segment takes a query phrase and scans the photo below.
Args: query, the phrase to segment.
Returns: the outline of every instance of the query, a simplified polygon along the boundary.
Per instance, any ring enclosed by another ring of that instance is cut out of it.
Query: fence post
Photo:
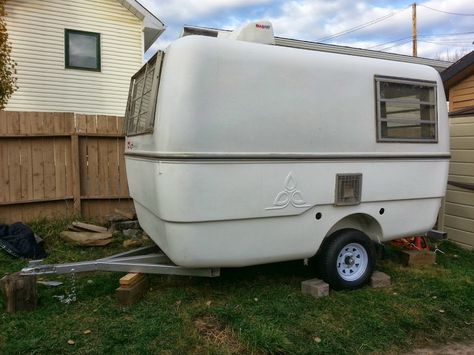
[[[81,216],[81,191],[80,187],[81,183],[80,181],[79,148],[79,137],[76,131],[71,136],[71,151],[72,173],[72,181],[74,204],[74,211],[77,216]]]

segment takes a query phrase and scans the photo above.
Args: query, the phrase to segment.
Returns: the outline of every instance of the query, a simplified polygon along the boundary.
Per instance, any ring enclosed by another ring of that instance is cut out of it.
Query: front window
[[[96,33],[65,29],[65,68],[98,71],[101,71],[100,48],[100,34]]]
[[[377,140],[383,142],[437,142],[437,116],[436,93],[436,83],[432,82],[384,77],[376,77],[377,113]]]
[[[125,115],[125,124],[124,126],[126,136],[151,133],[153,132],[154,121],[156,106],[157,94],[159,82],[163,52],[159,51],[156,55],[149,60],[131,79],[127,107]]]

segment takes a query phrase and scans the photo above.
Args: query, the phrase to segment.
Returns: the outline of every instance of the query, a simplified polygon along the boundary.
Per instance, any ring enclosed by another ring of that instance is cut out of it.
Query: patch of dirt
[[[220,348],[224,348],[231,354],[247,354],[250,352],[246,348],[237,338],[233,330],[228,327],[222,325],[215,317],[209,315],[197,318],[194,322],[194,324],[200,336],[204,338],[207,342]]]
[[[405,355],[474,355],[474,342],[469,343],[460,343],[450,344],[435,349],[431,348],[427,348],[417,349]]]

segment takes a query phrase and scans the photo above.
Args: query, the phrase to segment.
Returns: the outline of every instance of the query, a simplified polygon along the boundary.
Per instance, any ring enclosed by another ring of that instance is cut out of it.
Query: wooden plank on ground
[[[104,246],[108,244],[112,241],[112,232],[103,232],[99,233],[91,232],[82,232],[64,231],[59,234],[62,239],[78,245],[85,246]]]
[[[79,222],[78,223],[77,221],[72,223],[73,226],[94,232],[106,232],[107,230],[107,228],[100,226],[95,225],[87,223]]]
[[[145,275],[140,273],[128,273],[128,274],[120,278],[119,282],[120,286],[125,287],[130,287],[132,286],[141,280],[145,277]]]

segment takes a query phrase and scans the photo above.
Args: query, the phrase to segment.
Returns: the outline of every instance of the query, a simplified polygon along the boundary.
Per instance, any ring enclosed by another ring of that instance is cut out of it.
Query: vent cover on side
[[[362,179],[362,174],[336,174],[336,188],[335,205],[342,206],[353,205],[358,205],[361,201]]]

